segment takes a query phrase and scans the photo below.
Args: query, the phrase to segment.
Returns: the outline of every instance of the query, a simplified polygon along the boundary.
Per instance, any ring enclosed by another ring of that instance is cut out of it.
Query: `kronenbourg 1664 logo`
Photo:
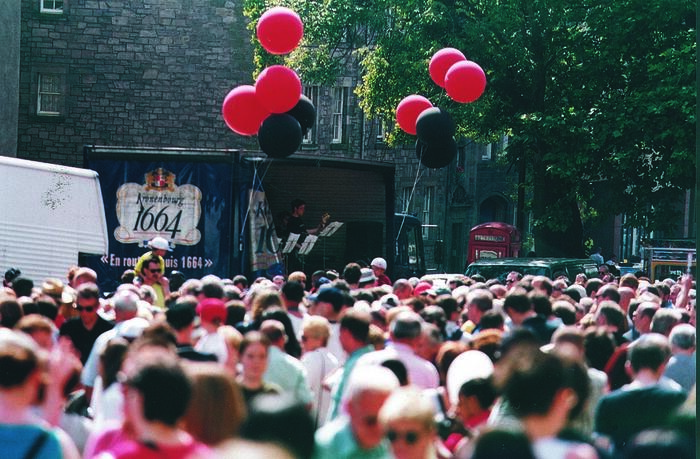
[[[197,228],[201,215],[201,190],[196,186],[187,184],[179,186],[175,185],[176,174],[162,168],[158,168],[145,174],[143,185],[136,183],[126,183],[120,186],[116,193],[117,201],[116,209],[119,225],[114,232],[116,240],[123,243],[139,243],[159,235],[178,245],[195,245],[201,240],[201,233]]]

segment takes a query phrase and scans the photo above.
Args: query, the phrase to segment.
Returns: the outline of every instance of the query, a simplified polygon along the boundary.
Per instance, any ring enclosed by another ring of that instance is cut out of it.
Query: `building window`
[[[434,202],[435,186],[429,186],[425,188],[423,204],[423,214],[422,223],[424,226],[423,239],[430,239],[430,235],[432,228],[432,218]]]
[[[318,110],[319,86],[306,86],[302,89],[304,94],[312,103],[317,111],[317,118],[312,127],[308,129],[301,142],[306,145],[312,145],[317,143],[317,136],[318,114]]]
[[[376,142],[379,143],[384,143],[386,139],[387,130],[386,129],[386,123],[381,119],[377,118],[375,121],[376,131]]]
[[[347,111],[347,99],[348,87],[333,87],[332,108],[332,114],[331,118],[332,132],[331,143],[345,143],[345,138],[346,134],[345,129],[345,122]]]
[[[40,73],[38,76],[37,88],[38,86],[37,109],[37,114],[55,116],[61,114],[61,108],[63,95],[61,89],[61,75],[45,73]]]
[[[40,13],[57,14],[63,14],[64,8],[64,0],[40,0]]]
[[[490,143],[482,147],[483,148],[482,153],[481,160],[486,161],[490,161],[492,158],[492,144]]]

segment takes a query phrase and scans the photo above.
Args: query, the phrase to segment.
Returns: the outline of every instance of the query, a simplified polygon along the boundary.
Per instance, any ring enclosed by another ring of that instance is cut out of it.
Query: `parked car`
[[[596,263],[590,259],[552,258],[501,258],[499,259],[479,259],[468,266],[465,274],[470,277],[478,274],[487,279],[499,279],[503,284],[508,273],[512,271],[516,271],[524,275],[543,275],[553,280],[561,276],[565,276],[573,283],[577,274],[583,273],[590,278],[599,275]]]

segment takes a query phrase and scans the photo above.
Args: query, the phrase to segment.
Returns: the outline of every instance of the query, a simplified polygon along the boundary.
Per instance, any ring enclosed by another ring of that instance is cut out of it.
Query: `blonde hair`
[[[326,345],[330,335],[330,323],[325,317],[319,316],[310,316],[303,321],[303,333],[322,340],[324,346]]]
[[[389,423],[401,420],[414,421],[424,426],[427,431],[434,431],[436,427],[434,419],[435,413],[435,409],[433,403],[424,392],[415,387],[409,386],[404,386],[393,391],[382,407],[379,413],[379,422],[386,427]]]

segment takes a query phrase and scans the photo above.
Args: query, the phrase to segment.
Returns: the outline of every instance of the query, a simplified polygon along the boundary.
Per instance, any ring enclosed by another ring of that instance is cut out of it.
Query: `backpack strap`
[[[23,457],[23,459],[34,459],[43,446],[49,437],[49,433],[45,430],[41,430],[38,436],[37,436],[32,444]]]

